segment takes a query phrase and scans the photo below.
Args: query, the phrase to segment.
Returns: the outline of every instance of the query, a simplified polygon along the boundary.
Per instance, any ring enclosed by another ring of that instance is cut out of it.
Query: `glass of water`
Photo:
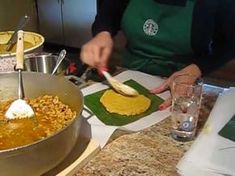
[[[201,102],[202,92],[202,87],[203,83],[202,79],[196,77],[191,75],[181,75],[176,77],[173,81],[172,90],[172,111],[171,115],[173,127],[172,132],[172,137],[177,140],[184,141],[188,141],[193,139],[195,135]]]

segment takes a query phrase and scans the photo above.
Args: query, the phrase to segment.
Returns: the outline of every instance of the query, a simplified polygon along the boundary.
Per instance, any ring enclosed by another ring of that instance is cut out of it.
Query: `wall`
[[[0,0],[0,31],[14,30],[14,29],[18,23],[19,19],[24,15],[26,14],[31,17],[31,19],[28,23],[24,30],[33,31],[37,32],[38,31],[37,22],[36,11],[35,0]]]

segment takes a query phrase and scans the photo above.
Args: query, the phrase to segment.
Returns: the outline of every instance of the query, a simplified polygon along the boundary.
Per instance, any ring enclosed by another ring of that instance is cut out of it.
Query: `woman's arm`
[[[82,46],[80,56],[81,60],[85,63],[91,66],[101,70],[108,67],[107,66],[108,60],[111,53],[112,52],[113,44],[112,36],[113,36],[117,33],[120,28],[120,26],[122,15],[125,9],[128,2],[128,0],[104,0],[102,4],[101,5],[101,9],[99,9],[92,27],[92,32],[94,37],[92,39]]]
[[[113,36],[120,30],[120,25],[122,17],[122,15],[129,1],[130,0],[104,0],[102,4],[101,5],[101,9],[98,10],[95,20],[93,24],[92,29],[93,36],[103,31],[107,31],[108,32]]]

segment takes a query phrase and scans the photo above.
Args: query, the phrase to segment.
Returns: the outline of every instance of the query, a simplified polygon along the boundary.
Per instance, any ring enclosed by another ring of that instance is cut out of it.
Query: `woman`
[[[169,88],[174,77],[180,74],[191,74],[199,77],[219,67],[229,60],[235,57],[235,0],[138,0],[104,0],[101,10],[98,12],[92,29],[94,38],[83,46],[81,52],[81,58],[83,62],[98,69],[106,68],[109,57],[112,51],[113,43],[112,37],[121,29],[125,35],[127,42],[126,49],[123,54],[123,62],[124,66],[130,69],[137,70],[152,74],[163,76],[170,76],[161,86],[151,91],[154,93],[159,93]],[[171,102],[168,98],[159,108],[164,109],[170,105]]]

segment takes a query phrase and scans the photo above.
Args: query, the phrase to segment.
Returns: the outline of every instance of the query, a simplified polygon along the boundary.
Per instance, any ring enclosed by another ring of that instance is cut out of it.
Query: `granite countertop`
[[[99,176],[134,176],[138,175],[145,176],[173,176],[177,175],[176,166],[178,162],[194,141],[186,142],[180,142],[176,141],[170,137],[171,121],[170,117],[165,119],[165,120],[146,129],[135,133],[130,133],[118,130],[112,136],[108,144],[98,153],[96,157],[91,160],[81,169],[75,174],[78,176],[84,175]],[[198,132],[202,128],[216,100],[218,95],[222,90],[215,87],[205,87],[198,125]]]

